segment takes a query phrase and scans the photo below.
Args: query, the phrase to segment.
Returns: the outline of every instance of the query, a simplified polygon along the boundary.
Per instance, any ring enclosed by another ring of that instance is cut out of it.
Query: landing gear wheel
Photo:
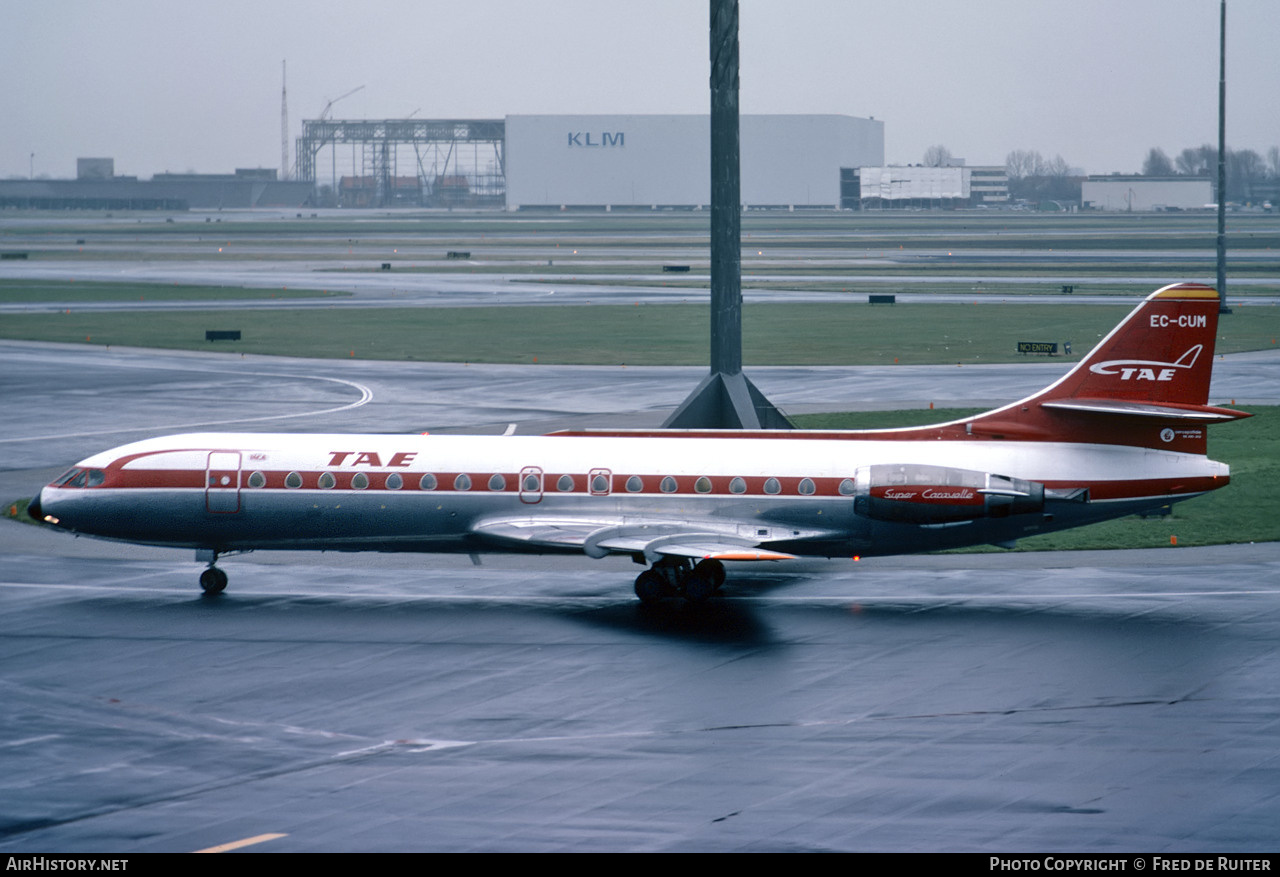
[[[713,558],[707,558],[695,565],[692,572],[693,576],[701,576],[710,580],[713,588],[717,590],[723,585],[726,578],[725,568],[722,562]]]
[[[713,578],[704,570],[700,571],[696,568],[686,575],[683,585],[683,595],[688,602],[695,603],[703,602],[712,596],[716,589]]]
[[[226,588],[228,581],[226,573],[216,567],[211,566],[202,572],[199,578],[200,585],[205,594],[210,596],[222,593]]]
[[[662,575],[651,568],[643,572],[636,578],[634,588],[637,596],[642,604],[652,604],[661,601],[669,592],[669,588],[665,579]]]

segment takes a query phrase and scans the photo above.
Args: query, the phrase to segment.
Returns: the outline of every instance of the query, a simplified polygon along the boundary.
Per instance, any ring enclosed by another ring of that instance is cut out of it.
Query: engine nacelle
[[[991,473],[940,466],[904,464],[881,464],[859,468],[856,472],[854,510],[860,515],[877,520],[922,524],[940,524],[1039,512],[1044,509],[1044,484]]]

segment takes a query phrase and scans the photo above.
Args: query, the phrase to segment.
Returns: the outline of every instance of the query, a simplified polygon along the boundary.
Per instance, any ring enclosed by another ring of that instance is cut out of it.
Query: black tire
[[[693,576],[702,576],[710,580],[713,588],[717,590],[723,585],[726,578],[725,565],[720,561],[710,557],[699,562],[692,571]]]
[[[683,588],[683,596],[688,602],[700,603],[711,597],[717,591],[713,576],[708,574],[709,571],[696,568],[689,573],[685,580]]]
[[[215,567],[210,567],[201,573],[199,580],[200,586],[206,595],[216,595],[222,593],[226,588],[228,581],[227,575],[221,570]]]
[[[668,589],[667,583],[661,574],[650,569],[641,573],[635,580],[635,592],[642,604],[651,604],[659,602],[667,595]]]

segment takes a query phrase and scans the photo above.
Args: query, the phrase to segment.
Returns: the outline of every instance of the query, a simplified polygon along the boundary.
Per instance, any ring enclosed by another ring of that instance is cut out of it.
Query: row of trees
[[[1080,201],[1082,171],[1073,167],[1059,154],[1048,160],[1036,150],[1015,150],[1006,155],[1006,169],[1011,198],[1038,201],[1054,200],[1063,201]]]
[[[1072,167],[1060,154],[1048,159],[1035,150],[1016,150],[1007,154],[1005,162],[1010,196],[1014,199],[1076,201],[1080,200],[1082,170]],[[1260,201],[1280,183],[1280,147],[1272,146],[1264,156],[1253,150],[1226,150],[1226,199],[1233,202],[1252,203]],[[1150,149],[1142,166],[1142,174],[1148,176],[1185,176],[1208,177],[1216,181],[1218,154],[1216,147],[1206,144],[1198,147],[1184,149],[1173,159],[1158,147]],[[944,145],[934,145],[925,151],[924,166],[940,167],[950,165],[954,157]]]
[[[1251,149],[1233,150],[1228,147],[1225,158],[1226,182],[1226,197],[1228,201],[1249,202],[1257,200],[1257,189],[1264,184],[1270,189],[1280,180],[1280,147],[1272,146],[1265,157]],[[1148,176],[1168,176],[1181,175],[1217,178],[1218,151],[1215,146],[1205,144],[1199,147],[1183,149],[1173,160],[1159,147],[1150,148],[1142,167],[1142,174]]]

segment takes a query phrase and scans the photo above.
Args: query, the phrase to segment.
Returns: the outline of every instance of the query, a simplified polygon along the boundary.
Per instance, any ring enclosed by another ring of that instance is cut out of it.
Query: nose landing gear
[[[702,602],[709,598],[725,581],[724,563],[712,558],[703,559],[695,565],[690,558],[663,557],[649,569],[639,575],[635,581],[635,593],[643,604],[652,604],[669,597],[681,597],[690,602]]]
[[[209,565],[201,574],[199,578],[199,584],[205,594],[209,596],[214,596],[223,592],[227,586],[228,580],[227,574],[216,566],[218,551],[199,551],[197,555],[197,560],[207,561]]]

